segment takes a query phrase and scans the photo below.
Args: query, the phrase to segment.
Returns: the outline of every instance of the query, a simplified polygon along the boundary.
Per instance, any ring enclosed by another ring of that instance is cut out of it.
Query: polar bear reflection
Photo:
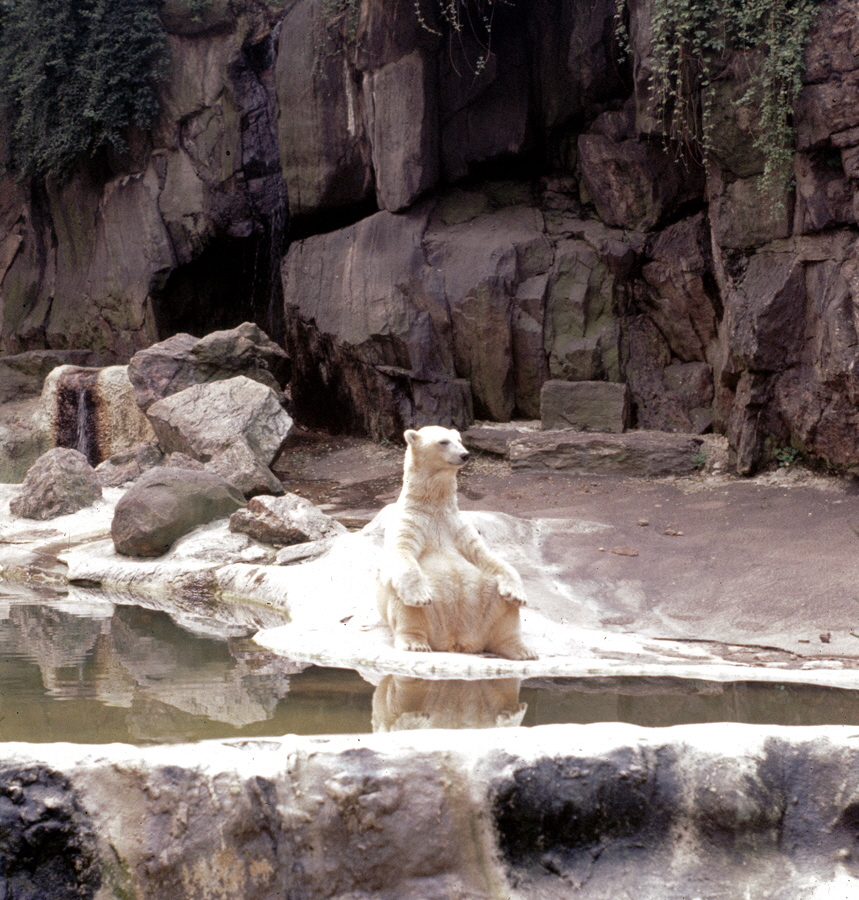
[[[372,726],[374,732],[383,732],[429,728],[474,728],[515,727],[520,726],[528,705],[519,701],[520,680],[514,678],[471,681],[459,680],[429,680],[397,675],[386,675],[377,687],[372,701]]]
[[[395,648],[412,651],[487,652],[510,659],[524,660],[537,658],[521,640],[519,606],[526,604],[521,578],[509,564],[490,551],[474,527],[461,517],[456,496],[456,475],[469,457],[456,431],[430,425],[417,431],[407,429],[403,486],[390,522],[386,525],[384,547],[377,575],[377,600],[381,614],[393,632]]]

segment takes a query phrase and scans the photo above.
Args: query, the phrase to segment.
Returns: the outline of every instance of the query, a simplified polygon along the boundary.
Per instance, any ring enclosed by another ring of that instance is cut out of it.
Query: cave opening
[[[233,328],[246,321],[254,322],[276,342],[282,345],[284,336],[282,291],[279,269],[283,241],[278,241],[276,248],[267,232],[244,238],[217,237],[212,240],[197,258],[171,272],[162,288],[153,294],[153,306],[158,337],[160,341],[182,331],[200,338],[214,331]]]

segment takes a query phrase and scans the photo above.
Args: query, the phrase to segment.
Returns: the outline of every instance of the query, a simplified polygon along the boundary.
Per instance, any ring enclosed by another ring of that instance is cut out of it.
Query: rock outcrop
[[[289,380],[290,368],[286,352],[253,323],[246,322],[232,329],[213,332],[200,339],[182,333],[146,348],[133,356],[128,367],[128,376],[134,387],[137,404],[144,412],[155,402],[197,384],[205,384],[242,375],[279,392]]]
[[[647,0],[628,2],[629,58],[618,55],[614,0],[491,4],[491,21],[467,24],[454,35],[434,4],[279,2],[212,3],[200,10],[175,0],[161,10],[172,51],[172,72],[162,88],[162,114],[151,134],[137,136],[127,157],[84,168],[65,184],[0,182],[0,345],[7,352],[85,347],[122,361],[159,340],[254,321],[289,349],[296,412],[309,422],[388,438],[431,421],[463,427],[478,418],[539,417],[540,388],[546,380],[627,382],[633,427],[687,433],[726,433],[741,472],[751,472],[786,446],[847,470],[859,466],[854,305],[857,281],[859,109],[853,88],[859,76],[859,26],[848,0],[826,0],[807,41],[804,85],[795,105],[794,187],[766,193],[758,124],[742,102],[756,58],[749,50],[728,53],[712,86],[713,148],[703,166],[666,141],[651,93],[652,33]],[[265,359],[279,389],[285,383]]]

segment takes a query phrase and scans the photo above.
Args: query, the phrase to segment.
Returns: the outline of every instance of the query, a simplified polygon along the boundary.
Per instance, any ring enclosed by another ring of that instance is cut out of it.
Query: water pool
[[[13,593],[7,585],[0,594],[0,741],[104,743],[118,741],[140,744],[296,734],[366,733],[379,728],[454,727],[619,721],[648,726],[728,721],[762,724],[807,725],[836,724],[859,725],[859,691],[806,685],[748,682],[726,684],[670,678],[587,678],[432,682],[395,676],[367,680],[353,670],[309,666],[276,656],[244,637],[205,637],[179,626],[165,612],[105,601],[82,605],[61,595],[45,597]]]

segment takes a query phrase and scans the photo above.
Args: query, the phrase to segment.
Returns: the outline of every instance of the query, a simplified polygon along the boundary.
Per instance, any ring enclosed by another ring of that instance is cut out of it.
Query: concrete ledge
[[[269,739],[141,749],[122,745],[2,745],[0,784],[4,881],[14,896],[121,898],[188,900],[281,900],[286,897],[380,900],[488,900],[492,898],[573,898],[589,900],[752,897],[819,900],[859,896],[859,861],[855,857],[859,817],[859,742],[855,728],[766,728],[726,724],[655,729],[609,724],[451,732],[435,730],[358,737]]]
[[[509,442],[509,456],[512,468],[523,471],[562,471],[568,474],[615,474],[645,476],[679,475],[694,472],[703,463],[699,456],[703,442],[701,436],[648,431],[633,431],[620,434],[574,432],[569,430],[554,430],[526,435]]]

